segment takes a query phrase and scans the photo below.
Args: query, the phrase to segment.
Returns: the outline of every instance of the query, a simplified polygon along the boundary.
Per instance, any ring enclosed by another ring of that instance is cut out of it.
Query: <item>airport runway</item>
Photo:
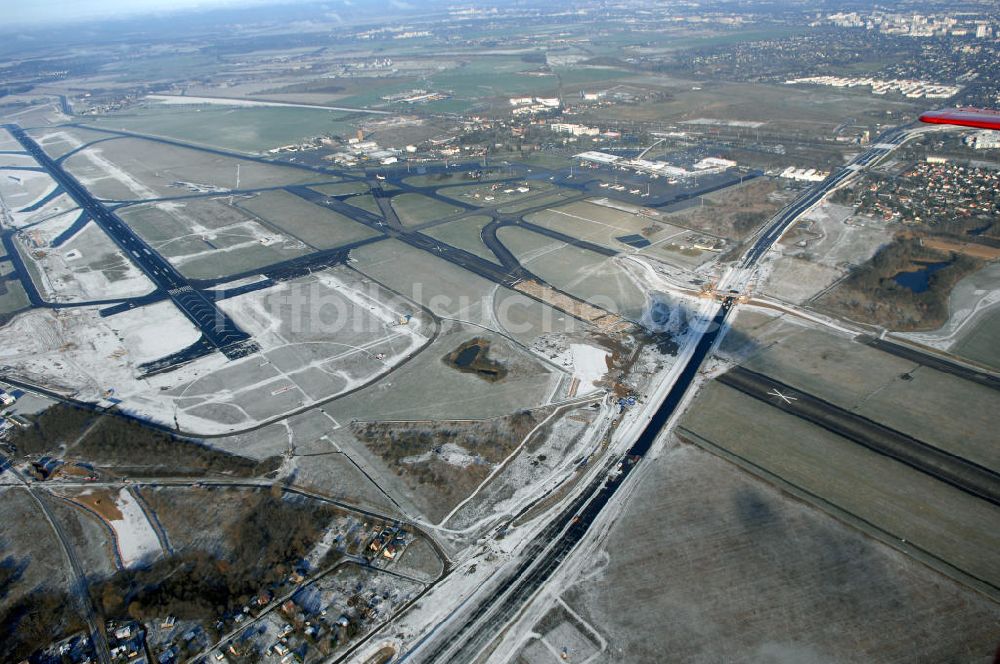
[[[948,373],[995,390],[1000,390],[1000,378],[993,374],[954,362],[927,351],[922,351],[916,348],[884,339],[864,335],[856,340],[865,344],[896,356],[942,372]]]
[[[17,124],[3,125],[76,203],[154,283],[161,291],[165,292],[176,305],[201,332],[207,342],[231,359],[242,357],[256,349],[248,334],[239,328],[233,320],[216,306],[214,301],[192,286],[171,264],[148,245],[126,224],[100,202],[84,187],[58,164],[32,139]]]
[[[987,468],[844,409],[812,395],[796,389],[773,378],[737,366],[718,378],[719,382],[780,410],[798,417],[883,455],[887,456],[979,498],[1000,506],[1000,475]]]

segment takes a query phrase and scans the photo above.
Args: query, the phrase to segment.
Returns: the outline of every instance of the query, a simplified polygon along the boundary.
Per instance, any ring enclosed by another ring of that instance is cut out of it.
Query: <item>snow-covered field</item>
[[[0,168],[9,167],[37,167],[38,165],[32,156],[25,154],[0,154]]]
[[[245,216],[234,208],[224,208],[227,214],[226,220],[236,220],[231,223],[225,223],[217,216],[211,216],[212,224],[206,226],[204,212],[193,212],[191,207],[204,205],[205,201],[188,202],[172,201],[162,201],[126,209],[122,212],[124,219],[145,236],[149,236],[151,245],[175,266],[182,266],[187,263],[200,261],[209,256],[218,257],[221,262],[228,261],[227,254],[238,254],[249,248],[278,245],[282,249],[306,251],[304,243],[270,229],[259,221]],[[164,216],[163,222],[182,230],[166,234],[159,230],[159,217],[153,220],[143,219],[143,215],[151,211]]]
[[[589,344],[571,344],[571,349],[574,376],[578,378],[582,384],[593,387],[601,380],[608,371],[607,361],[609,356],[607,351]]]
[[[146,186],[134,178],[127,172],[116,164],[104,157],[100,146],[88,148],[78,153],[104,174],[100,177],[96,177],[79,174],[77,176],[81,183],[89,187],[104,179],[112,179],[125,187],[133,194],[136,199],[150,199],[160,197],[156,191]]]
[[[113,495],[114,503],[113,508],[105,501],[106,508],[96,509],[93,504],[95,497],[99,503],[104,500],[104,496],[98,497],[94,495],[98,490],[87,490],[79,494],[76,502],[87,505],[90,512],[99,514],[100,518],[112,529],[115,547],[124,567],[131,567],[137,564],[147,562],[161,554],[162,550],[159,540],[146,514],[129,488],[125,487]]]
[[[163,301],[143,307],[130,310],[106,319],[108,327],[114,332],[124,345],[133,361],[140,363],[154,360],[191,345],[200,338],[200,331],[185,317],[180,313],[171,301]]]
[[[148,294],[155,289],[155,285],[112,241],[95,223],[91,222],[58,248],[42,246],[34,248],[38,241],[28,233],[22,255],[26,261],[33,261],[38,268],[37,274],[41,277],[36,285],[47,300],[54,302],[83,302],[132,297]]]
[[[608,351],[595,345],[586,343],[570,343],[551,359],[551,361],[571,372],[580,385],[579,393],[583,394],[592,391],[603,378],[608,371],[608,366],[607,362],[610,355]]]
[[[389,112],[354,108],[345,108],[313,104],[266,101],[232,98],[167,95],[147,95],[147,99],[166,105],[194,105],[199,104],[241,107],[281,107],[304,108],[333,111],[361,111],[388,116]]]
[[[12,211],[17,211],[30,206],[55,191],[57,184],[48,174],[41,172],[4,169],[0,168],[0,194],[6,207]]]
[[[415,464],[437,459],[447,464],[462,468],[465,468],[475,464],[483,464],[487,462],[479,456],[469,454],[467,450],[459,445],[452,443],[446,443],[437,448],[419,455],[401,458],[401,463],[406,464]]]
[[[216,352],[167,373],[141,378],[139,365],[184,349],[197,341],[201,334],[171,302],[165,301],[102,318],[95,306],[57,310],[41,309],[26,311],[0,330],[0,363],[11,367],[11,375],[94,402],[102,402],[112,391],[122,410],[163,423],[178,423],[183,431],[208,434],[232,432],[273,419],[357,387],[383,375],[429,340],[418,315],[406,325],[397,324],[401,311],[393,307],[389,295],[384,298],[333,272],[224,300],[221,305],[261,346],[262,352],[233,362]],[[335,309],[349,312],[345,328],[297,327],[285,307],[293,289],[319,283],[321,297],[336,303]]]
[[[0,329],[0,363],[11,367],[10,373],[41,385],[57,388],[88,401],[100,402],[107,390],[113,388],[119,398],[126,399],[148,393],[155,395],[160,391],[157,381],[138,380],[138,365],[163,354],[178,351],[194,342],[201,335],[171,302],[162,302],[107,318],[101,318],[95,306],[60,310],[36,309],[25,312]]]
[[[74,201],[67,195],[61,194],[48,202],[33,212],[23,212],[16,210],[9,210],[9,221],[13,222],[10,227],[28,230],[32,238],[39,246],[48,244],[69,227],[78,216],[79,210]]]
[[[119,553],[125,566],[130,567],[140,562],[160,554],[162,550],[157,536],[146,515],[136,499],[128,488],[122,488],[117,496],[116,505],[122,515],[122,519],[110,521],[109,524],[115,532],[116,541]]]

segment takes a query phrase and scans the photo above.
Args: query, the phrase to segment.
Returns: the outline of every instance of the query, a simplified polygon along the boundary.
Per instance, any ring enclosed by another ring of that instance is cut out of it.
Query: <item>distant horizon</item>
[[[305,4],[314,0],[88,0],[81,2],[70,0],[40,0],[33,4],[20,3],[8,9],[5,19],[6,27],[22,27],[33,28],[62,25],[107,19],[127,19],[153,14],[192,12],[277,4]]]

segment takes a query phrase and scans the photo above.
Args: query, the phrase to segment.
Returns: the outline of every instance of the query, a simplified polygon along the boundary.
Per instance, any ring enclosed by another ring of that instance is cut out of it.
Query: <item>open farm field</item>
[[[991,601],[699,448],[682,444],[660,454],[630,500],[628,512],[613,525],[605,547],[605,560],[564,596],[570,606],[608,642],[608,650],[598,661],[655,661],[666,651],[681,661],[705,663],[721,660],[817,663],[834,661],[860,664],[873,660],[895,664],[935,664],[942,661],[988,662],[996,646],[995,627],[1000,611]],[[736,411],[754,424],[745,446],[776,460],[801,446],[783,426],[766,427],[754,406]],[[707,409],[710,397],[714,406],[737,405],[714,394],[704,394],[695,406],[704,422],[713,417],[732,432],[746,430],[728,410]],[[814,478],[853,477],[855,467],[822,461],[819,466],[801,465],[801,470]],[[551,644],[557,648],[574,643],[554,636]],[[737,438],[726,433],[726,443]],[[801,442],[820,441],[811,436]]]
[[[1000,346],[997,342],[1000,337],[1000,310],[994,309],[983,316],[959,341],[953,348],[954,352],[969,359],[1000,370]]]
[[[772,377],[784,383],[907,434],[921,441],[993,469],[1000,470],[1000,450],[996,448],[991,422],[992,413],[1000,406],[1000,392],[958,377],[915,364],[854,341],[815,330],[803,329],[783,335],[777,344],[767,346],[743,363],[746,368]]]
[[[917,557],[927,555],[931,564],[951,566],[995,590],[1000,590],[1000,563],[992,553],[1000,543],[997,532],[988,525],[997,519],[999,508],[923,473],[777,409],[762,411],[760,402],[726,386],[714,382],[704,389],[680,423],[680,435],[706,441],[748,464],[752,471],[774,476],[811,496],[811,500],[841,516],[842,512],[870,528],[916,548]]]

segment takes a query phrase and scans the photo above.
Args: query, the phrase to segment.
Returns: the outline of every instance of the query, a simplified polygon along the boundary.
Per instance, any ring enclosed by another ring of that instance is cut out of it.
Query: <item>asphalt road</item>
[[[752,266],[767,253],[770,249],[800,216],[829,193],[855,174],[858,170],[882,158],[908,138],[906,132],[900,129],[894,129],[878,137],[870,148],[843,167],[832,173],[830,177],[811,189],[785,209],[769,224],[743,259],[741,266],[747,268]]]

